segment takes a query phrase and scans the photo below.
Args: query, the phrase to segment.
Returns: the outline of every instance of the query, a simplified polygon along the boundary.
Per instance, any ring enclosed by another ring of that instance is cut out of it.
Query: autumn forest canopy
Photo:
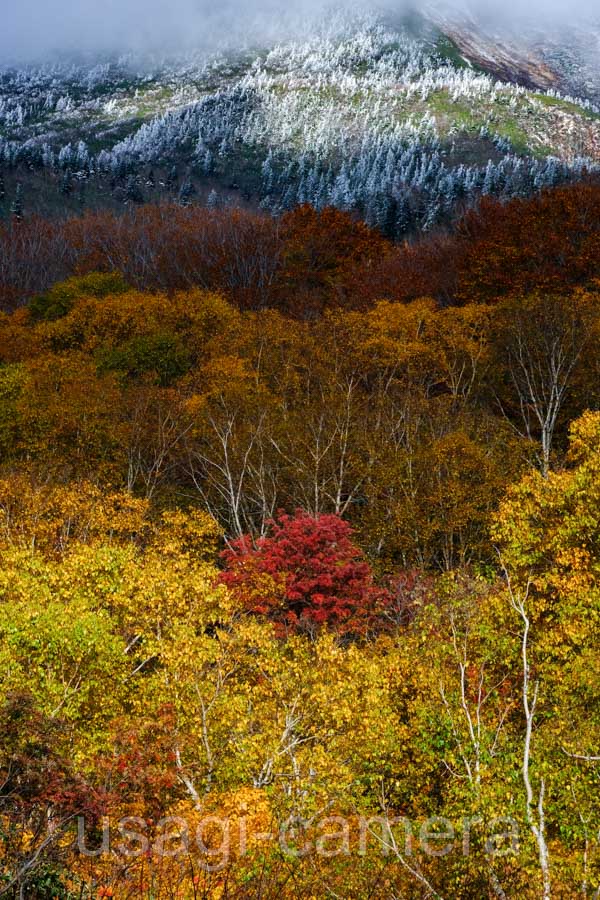
[[[400,898],[597,898],[600,894],[600,583],[600,184],[585,180],[504,203],[486,197],[451,228],[399,243],[345,211],[303,205],[276,217],[238,209],[165,204],[49,220],[30,215],[0,225],[0,896],[33,898]]]

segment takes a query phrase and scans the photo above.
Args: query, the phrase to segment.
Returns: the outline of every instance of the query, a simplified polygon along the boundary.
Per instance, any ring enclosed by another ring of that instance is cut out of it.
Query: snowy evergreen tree
[[[192,181],[191,178],[187,177],[182,184],[179,193],[179,204],[185,207],[190,205],[195,194],[196,194],[196,190]]]
[[[16,186],[15,196],[11,205],[11,215],[16,222],[22,221],[24,214],[23,187],[20,181]]]
[[[130,175],[127,180],[125,190],[125,201],[133,203],[140,204],[144,202],[144,197],[141,188],[137,179],[134,175]]]

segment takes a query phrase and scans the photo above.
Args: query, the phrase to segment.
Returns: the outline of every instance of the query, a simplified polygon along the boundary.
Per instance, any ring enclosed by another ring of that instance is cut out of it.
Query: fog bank
[[[344,6],[345,0],[333,4],[327,0],[297,0],[290,11],[290,0],[157,0],[19,0],[5,0],[0,25],[0,65],[17,60],[30,60],[82,53],[147,52],[199,49],[207,50],[234,43],[265,43],[291,33],[301,36],[318,16],[327,16],[333,7]],[[540,26],[556,23],[576,25],[597,13],[597,0],[528,0],[526,7],[528,17],[538,20]],[[467,8],[477,18],[489,19],[509,25],[523,14],[523,0],[421,0],[421,8],[447,9],[450,4]],[[419,10],[419,0],[379,0],[366,8],[383,8],[404,13],[408,5]],[[348,9],[357,9],[357,2],[347,2]]]

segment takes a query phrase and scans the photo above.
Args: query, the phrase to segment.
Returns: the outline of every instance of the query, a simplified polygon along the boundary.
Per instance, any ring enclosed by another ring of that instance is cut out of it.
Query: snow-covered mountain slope
[[[538,17],[527,14],[527,6],[523,3],[522,12],[501,17],[481,14],[468,7],[457,7],[456,3],[444,3],[437,0],[424,6],[424,15],[455,43],[461,55],[472,64],[479,66],[503,80],[522,84],[533,89],[544,90],[555,89],[563,94],[589,100],[594,103],[600,102],[600,9],[597,20],[553,20],[550,12],[545,23],[541,23]]]
[[[87,205],[119,205],[176,196],[181,202],[242,202],[278,211],[306,201],[319,207],[331,204],[356,212],[394,237],[444,222],[483,193],[510,197],[577,177],[600,166],[600,113],[593,102],[595,81],[582,99],[563,95],[551,64],[550,38],[538,56],[519,42],[487,35],[479,23],[447,18],[436,9],[435,14],[399,17],[369,13],[341,14],[313,27],[310,36],[269,47],[159,61],[120,60],[6,70],[0,74],[0,162],[6,187],[0,191],[0,210],[19,204],[39,209],[77,209]],[[587,79],[580,67],[576,78]]]

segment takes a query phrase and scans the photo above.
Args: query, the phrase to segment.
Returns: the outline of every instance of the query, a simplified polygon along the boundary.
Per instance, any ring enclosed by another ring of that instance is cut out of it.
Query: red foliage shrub
[[[250,611],[273,619],[280,635],[302,631],[315,631],[324,626],[331,627],[344,634],[364,635],[380,612],[389,602],[389,593],[375,585],[371,567],[353,542],[351,527],[337,515],[320,515],[315,517],[298,510],[293,517],[282,513],[271,525],[270,534],[260,539],[253,545],[250,538],[239,539],[221,554],[226,566],[221,579]]]

